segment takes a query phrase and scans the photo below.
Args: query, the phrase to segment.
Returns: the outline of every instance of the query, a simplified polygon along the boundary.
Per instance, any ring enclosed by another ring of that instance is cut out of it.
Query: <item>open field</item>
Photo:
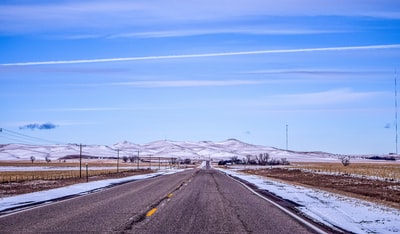
[[[348,166],[344,166],[340,163],[327,163],[316,162],[312,163],[296,163],[292,165],[292,167],[301,169],[317,173],[325,173],[340,174],[357,175],[363,177],[367,177],[378,178],[392,181],[396,180],[400,181],[400,163],[394,162],[381,162],[359,163],[352,163]]]
[[[375,164],[355,163],[345,167],[343,165],[334,163],[302,163],[290,167],[278,168],[265,167],[264,169],[244,169],[243,172],[267,177],[278,180],[287,182],[298,185],[315,188],[349,196],[389,206],[400,209],[400,164],[383,163]]]
[[[82,178],[79,178],[79,174],[75,177],[65,177],[66,173],[63,170],[64,174],[53,174],[52,177],[53,179],[46,179],[47,175],[45,174],[51,174],[51,172],[47,171],[40,172],[45,179],[40,179],[39,177],[35,177],[35,180],[21,180],[14,182],[6,182],[0,183],[0,198],[10,196],[45,190],[62,187],[70,185],[79,183],[83,183],[87,181],[87,179],[85,174],[82,175]],[[95,170],[94,172],[99,174],[91,174],[88,181],[93,181],[114,178],[118,178],[136,175],[150,173],[154,171],[147,169],[141,169],[139,170],[127,170],[118,172],[118,173],[110,171],[99,173]],[[22,173],[17,176],[23,177],[24,173],[18,172]],[[29,173],[34,173],[32,172],[26,172]],[[28,177],[30,176],[25,174]]]
[[[0,162],[0,167],[4,168],[8,168],[12,169],[0,171],[0,197],[9,196],[26,193],[50,189],[78,183],[83,183],[87,180],[91,181],[104,179],[125,177],[134,175],[150,173],[160,168],[178,167],[178,165],[172,165],[166,161],[138,162],[132,163],[118,162],[118,170],[117,167],[117,160],[83,160],[82,165],[82,170],[80,171],[79,160],[69,160],[66,162],[51,162],[47,163],[42,161],[35,162],[25,161],[12,161],[8,162],[4,161]],[[197,165],[179,165],[182,168],[194,167]],[[88,169],[86,172],[86,162],[88,165]]]

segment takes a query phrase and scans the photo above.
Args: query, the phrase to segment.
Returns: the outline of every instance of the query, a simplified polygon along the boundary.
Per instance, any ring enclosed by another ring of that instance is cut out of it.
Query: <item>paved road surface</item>
[[[310,231],[276,208],[252,193],[225,175],[215,170],[195,169],[169,175],[128,183],[107,190],[65,201],[5,216],[0,218],[0,233],[10,233],[76,232],[113,233],[310,233]]]

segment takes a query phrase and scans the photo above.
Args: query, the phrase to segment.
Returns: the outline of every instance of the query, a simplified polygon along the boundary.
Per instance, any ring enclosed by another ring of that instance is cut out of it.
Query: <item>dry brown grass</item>
[[[86,178],[86,162],[89,168],[88,173],[88,177],[113,174],[117,173],[117,160],[100,160],[86,159],[82,161],[82,171],[76,170],[80,165],[79,160],[69,160],[66,162],[60,161],[46,162],[40,161],[36,162],[24,161],[0,161],[0,166],[7,166],[24,167],[24,171],[0,171],[0,183],[18,182],[40,180],[59,180],[77,178]],[[148,168],[155,169],[159,167],[166,167],[171,166],[167,161],[153,162],[152,163],[146,162],[139,162],[139,168],[137,163],[125,163],[120,160],[118,164],[119,165],[118,172],[125,172],[137,169],[144,169]],[[52,167],[63,168],[56,170],[45,170],[35,171],[33,167]],[[181,165],[181,167],[194,167],[197,165]],[[104,169],[97,169],[94,167],[101,167]],[[28,170],[32,166],[32,171]]]
[[[32,163],[31,161],[0,161],[0,166],[9,166],[30,167],[40,166],[59,167],[74,167],[79,166],[79,160],[69,160],[65,162],[61,161],[53,161],[48,163],[43,161],[36,161]],[[84,164],[87,163],[91,166],[116,166],[117,164],[117,160],[82,160],[82,165],[86,165]],[[121,160],[120,160],[119,164],[126,164],[121,162],[123,161]],[[134,164],[130,164],[128,165],[132,165]]]
[[[51,189],[62,187],[74,184],[88,182],[84,174],[81,179],[77,173],[75,178],[66,178],[65,174],[53,175],[49,176],[55,179],[47,179],[46,173],[49,173],[45,171],[42,175],[45,179],[41,179],[35,177],[35,180],[29,180],[14,182],[0,183],[0,198],[5,197],[21,194],[29,193],[34,192]],[[102,172],[102,174],[97,175],[97,172],[91,175],[88,179],[88,181],[95,181],[99,180],[115,178],[119,178],[141,174],[145,174],[153,172],[152,170],[144,169],[139,170],[119,171],[119,173],[112,173],[112,171]],[[109,172],[112,174],[104,174]]]
[[[267,168],[257,170],[251,169],[245,169],[243,172],[267,177],[276,180],[286,182],[297,185],[314,188],[361,199],[393,207],[400,210],[400,182],[384,180],[380,180],[365,178],[355,177],[351,175],[341,174],[317,174],[310,171],[302,171],[301,169],[279,168],[271,168],[273,169]]]
[[[352,163],[348,166],[344,166],[340,163],[320,163],[317,162],[313,163],[296,163],[292,165],[292,167],[302,169],[306,169],[312,172],[324,172],[333,173],[354,175],[358,175],[364,177],[374,177],[389,180],[395,180],[400,181],[400,163],[396,162],[389,163],[387,162],[365,163]]]
[[[42,180],[59,180],[75,178],[81,178],[79,177],[86,178],[86,172],[85,168],[82,168],[82,173],[78,170],[70,170],[48,171],[20,171],[4,172],[0,172],[0,183],[19,182],[25,181]],[[113,174],[117,173],[117,169],[110,169],[104,170],[88,170],[88,176],[91,177],[101,175]],[[130,171],[127,169],[119,169],[118,172]]]

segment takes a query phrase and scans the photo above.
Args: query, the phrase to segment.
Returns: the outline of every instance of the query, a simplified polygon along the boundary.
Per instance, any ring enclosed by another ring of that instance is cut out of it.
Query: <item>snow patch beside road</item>
[[[118,184],[155,177],[157,176],[171,174],[185,170],[183,169],[170,169],[147,174],[131,176],[129,177],[113,179],[109,179],[77,184],[72,185],[49,190],[19,195],[14,196],[10,197],[0,198],[0,212],[6,210],[22,207],[29,205],[37,204],[69,196],[85,194],[90,192],[108,187],[113,185]]]
[[[338,227],[350,232],[359,233],[396,233],[400,232],[400,210],[379,205],[369,202],[319,190],[273,181],[267,178],[259,176],[246,174],[235,171],[222,169],[217,169],[225,173],[239,178],[255,185],[259,188],[270,192],[284,199],[292,201],[300,205],[298,209],[307,216],[330,227]]]

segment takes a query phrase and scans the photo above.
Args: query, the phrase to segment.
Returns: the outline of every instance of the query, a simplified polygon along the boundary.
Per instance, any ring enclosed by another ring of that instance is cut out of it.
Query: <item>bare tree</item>
[[[243,165],[244,164],[248,164],[248,162],[247,157],[246,157],[242,158]]]
[[[350,165],[350,156],[341,156],[340,159],[343,165],[346,166]]]
[[[136,161],[137,157],[138,156],[129,156],[129,158],[128,158],[131,163],[134,163]]]
[[[232,156],[231,159],[232,164],[236,164],[237,160],[238,160],[238,156]]]
[[[259,156],[256,156],[256,159],[259,165],[267,165],[269,158],[269,154],[267,153],[260,153]]]
[[[122,158],[123,162],[127,163],[126,162],[128,161],[128,157],[127,156],[123,156]]]
[[[175,158],[171,157],[170,161],[170,165],[171,164],[175,165],[177,162],[177,158]]]
[[[45,160],[47,163],[51,162],[50,156],[48,155],[46,155]]]
[[[281,158],[282,165],[290,165],[289,160],[288,162],[287,158]]]
[[[247,164],[251,164],[252,160],[251,158],[253,157],[250,155],[246,155],[246,158]]]

